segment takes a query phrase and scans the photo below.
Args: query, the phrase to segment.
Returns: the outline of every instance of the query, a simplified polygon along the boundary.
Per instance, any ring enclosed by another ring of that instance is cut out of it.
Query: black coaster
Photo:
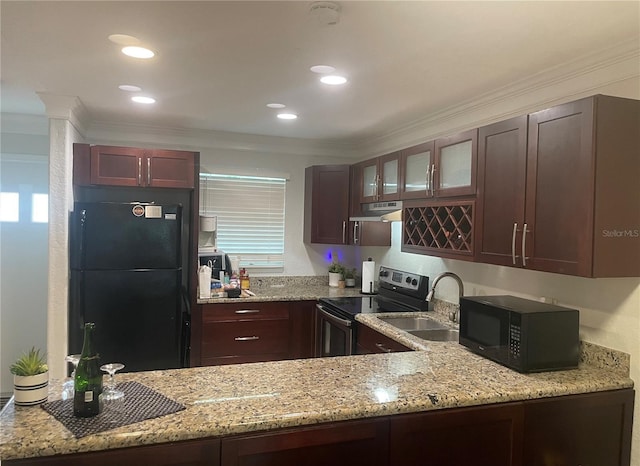
[[[150,388],[137,382],[125,382],[117,385],[118,389],[122,390],[125,394],[123,399],[113,402],[105,402],[105,407],[102,413],[94,417],[88,418],[81,418],[73,416],[73,399],[59,400],[42,404],[42,408],[53,416],[78,438],[104,431],[177,412],[186,409],[184,405],[172,400]]]

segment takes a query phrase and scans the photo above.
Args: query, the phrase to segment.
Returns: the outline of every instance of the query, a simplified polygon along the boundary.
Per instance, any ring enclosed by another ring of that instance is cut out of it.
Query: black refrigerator
[[[124,371],[139,371],[187,367],[189,340],[189,306],[182,275],[181,235],[182,231],[182,205],[162,205],[144,203],[76,202],[71,216],[70,237],[69,347],[69,354],[81,353],[84,322],[96,322],[95,344],[102,363],[120,362],[125,365]]]

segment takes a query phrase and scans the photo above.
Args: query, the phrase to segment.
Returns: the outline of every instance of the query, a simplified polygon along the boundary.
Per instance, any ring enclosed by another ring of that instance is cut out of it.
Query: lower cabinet
[[[247,435],[222,440],[222,453],[221,466],[321,466],[338,465],[361,466],[388,466],[388,422],[381,420],[367,420],[365,421],[352,421],[333,424],[279,431],[280,432]]]
[[[525,417],[524,434],[524,457],[523,466],[625,466],[630,464],[630,457],[634,390],[620,390],[607,392],[568,396],[549,399],[534,400],[524,403]]]
[[[369,354],[394,352],[411,351],[411,349],[365,325],[357,324],[356,329],[356,350],[357,354]]]
[[[59,466],[71,464],[82,466],[135,466],[145,464],[160,466],[320,466],[334,465],[369,466],[630,466],[630,460],[634,389],[612,391],[470,407],[445,409],[360,420],[337,422],[218,438],[209,438],[105,451],[18,460],[5,460],[6,466]]]
[[[523,414],[521,402],[511,404],[452,409],[394,417],[390,420],[390,465],[415,466],[460,466],[464,465],[483,466],[511,466],[520,465],[520,457],[522,446],[522,436]]]
[[[192,344],[199,344],[200,356],[200,365],[217,365],[302,358],[311,357],[313,353],[313,316],[314,302],[310,301],[300,302],[255,302],[208,304],[201,307],[200,341]]]
[[[10,466],[138,466],[143,465],[166,466],[220,466],[220,439],[199,439],[146,446],[125,448],[113,450],[34,458],[19,460],[3,460],[2,462]]]

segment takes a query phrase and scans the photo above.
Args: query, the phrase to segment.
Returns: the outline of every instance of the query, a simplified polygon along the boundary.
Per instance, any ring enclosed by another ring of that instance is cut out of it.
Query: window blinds
[[[217,216],[217,247],[230,255],[239,256],[240,266],[252,269],[282,269],[284,265],[284,243],[285,179],[281,178],[212,174],[200,174],[200,214]]]

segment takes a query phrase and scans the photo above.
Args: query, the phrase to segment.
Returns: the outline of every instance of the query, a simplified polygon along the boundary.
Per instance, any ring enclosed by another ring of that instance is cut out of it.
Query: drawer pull
[[[243,337],[234,337],[235,341],[251,341],[258,340],[259,338],[259,336],[245,336]]]
[[[258,313],[261,311],[257,309],[243,309],[241,310],[236,310],[235,313],[238,314],[249,314]]]

